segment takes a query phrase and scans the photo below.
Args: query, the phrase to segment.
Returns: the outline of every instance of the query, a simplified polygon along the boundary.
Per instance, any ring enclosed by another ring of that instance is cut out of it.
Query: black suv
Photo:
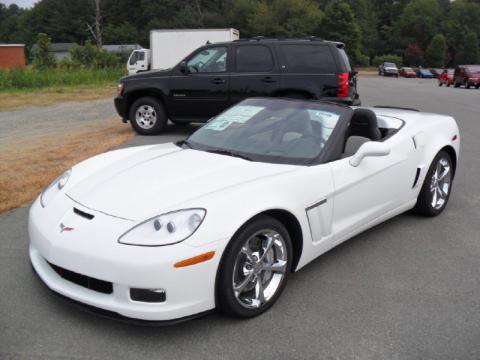
[[[249,39],[203,46],[192,53],[173,68],[163,71],[155,71],[145,72],[122,78],[118,86],[118,96],[114,99],[117,111],[124,121],[130,120],[133,127],[138,133],[146,135],[159,133],[165,128],[168,119],[179,124],[194,122],[204,122],[236,103],[248,97],[267,96],[319,99],[342,102],[351,105],[361,105],[356,87],[356,73],[350,65],[344,44],[313,38],[306,39]]]

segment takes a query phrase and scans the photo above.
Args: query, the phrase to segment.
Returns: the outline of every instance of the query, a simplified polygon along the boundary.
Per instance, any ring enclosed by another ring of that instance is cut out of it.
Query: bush
[[[368,67],[370,64],[370,60],[368,56],[364,54],[358,54],[356,57],[355,61],[355,65],[358,67]]]
[[[51,51],[51,39],[44,33],[39,33],[37,37],[37,41],[32,52],[33,52],[33,66],[37,69],[43,70],[55,66],[55,59]]]
[[[61,66],[68,69],[75,68],[91,68],[100,69],[117,67],[123,65],[121,57],[115,54],[99,49],[89,41],[87,41],[84,46],[77,46],[70,50],[71,60],[62,62]]]
[[[383,55],[374,57],[372,61],[372,65],[374,66],[378,66],[383,63],[386,62],[390,62],[394,63],[398,66],[401,66],[402,62],[402,58],[400,56],[389,54],[385,55]]]

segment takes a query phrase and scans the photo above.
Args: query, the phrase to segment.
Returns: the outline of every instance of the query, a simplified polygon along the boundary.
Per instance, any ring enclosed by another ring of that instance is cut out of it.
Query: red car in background
[[[454,84],[454,69],[445,69],[438,77],[438,85],[440,86],[445,85],[448,87]]]
[[[480,88],[480,65],[460,65],[455,68],[454,75],[454,86],[459,88],[462,84],[467,89],[474,85],[477,89]]]
[[[399,75],[406,78],[416,78],[416,73],[412,68],[408,67],[402,67],[400,70]]]

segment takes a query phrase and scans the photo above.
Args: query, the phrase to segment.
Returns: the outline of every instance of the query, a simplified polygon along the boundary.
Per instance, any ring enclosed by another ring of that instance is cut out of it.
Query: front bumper
[[[131,246],[119,244],[114,238],[104,239],[105,235],[99,228],[92,232],[82,231],[83,224],[75,223],[75,231],[67,232],[60,232],[56,220],[47,220],[39,212],[46,212],[36,201],[31,208],[29,222],[30,245],[29,252],[31,263],[37,274],[50,289],[64,296],[87,305],[119,314],[124,317],[152,321],[169,321],[180,319],[211,310],[215,307],[215,279],[221,251],[216,247],[216,242],[200,247],[193,247],[183,242],[172,246],[154,247]],[[113,289],[112,293],[103,293],[70,281],[59,275],[50,264],[54,265],[85,276],[112,283]],[[166,301],[154,303],[131,300],[130,288],[151,289],[164,289],[166,293]],[[180,260],[198,255],[210,251],[216,251],[215,257],[209,261],[183,268],[174,268],[173,264]],[[126,221],[96,212],[95,219],[103,220],[103,225],[111,229],[118,222]]]
[[[118,96],[114,98],[114,102],[115,108],[117,112],[122,119],[122,120],[126,120],[128,119],[127,108],[126,100],[125,98],[121,96]]]

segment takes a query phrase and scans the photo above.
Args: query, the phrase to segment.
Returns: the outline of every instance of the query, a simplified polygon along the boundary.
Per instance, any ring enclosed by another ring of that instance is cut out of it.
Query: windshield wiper
[[[253,159],[252,159],[247,156],[237,153],[228,150],[220,149],[209,149],[204,151],[206,151],[206,152],[229,156],[234,157],[240,158],[249,161],[253,161]]]

